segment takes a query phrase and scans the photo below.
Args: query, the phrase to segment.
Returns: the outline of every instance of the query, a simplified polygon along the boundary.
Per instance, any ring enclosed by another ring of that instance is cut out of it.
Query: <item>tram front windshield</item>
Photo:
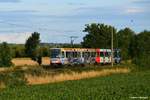
[[[120,51],[116,50],[114,53],[114,57],[120,57],[121,56]]]
[[[59,58],[60,56],[60,49],[51,49],[51,58]]]

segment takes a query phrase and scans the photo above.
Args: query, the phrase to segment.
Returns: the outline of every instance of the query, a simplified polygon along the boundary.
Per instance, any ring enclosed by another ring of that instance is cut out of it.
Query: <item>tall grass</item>
[[[40,84],[51,83],[64,81],[71,80],[77,80],[87,78],[95,77],[100,76],[104,76],[113,74],[118,73],[126,73],[130,72],[130,68],[124,65],[122,67],[122,65],[111,67],[109,65],[107,66],[94,66],[90,65],[87,67],[75,66],[71,66],[60,68],[52,68],[46,69],[41,66],[19,66],[8,68],[3,69],[3,67],[0,71],[0,79],[6,87],[13,87],[20,86],[28,84],[27,83],[32,85],[33,84]]]
[[[94,77],[99,76],[104,76],[113,74],[122,73],[127,73],[131,71],[127,68],[116,68],[114,69],[104,69],[100,71],[92,71],[77,73],[79,72],[64,73],[59,74],[54,76],[50,75],[39,76],[35,76],[26,74],[25,76],[27,80],[28,84],[39,84],[52,83],[64,81],[69,80],[77,80],[81,79]]]
[[[150,84],[149,86],[150,80],[150,71],[148,70],[149,71],[134,72],[126,74],[116,74],[108,76],[91,78],[90,79],[86,79],[74,81],[68,81],[64,82],[40,85],[28,86],[24,86],[13,88],[4,89],[1,91],[0,92],[0,99],[3,100],[50,100],[129,100],[133,99],[130,97],[147,97],[149,98],[144,100],[149,100],[150,96]],[[138,100],[140,99],[135,99]]]
[[[0,82],[0,89],[2,89],[6,87],[4,83],[2,82]]]

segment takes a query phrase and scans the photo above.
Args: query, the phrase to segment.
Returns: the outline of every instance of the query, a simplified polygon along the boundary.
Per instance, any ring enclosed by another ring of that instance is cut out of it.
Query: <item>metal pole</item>
[[[113,26],[111,29],[111,36],[112,34],[111,39],[111,52],[112,50],[111,57],[111,65],[113,68],[113,59],[114,61],[113,56]]]
[[[73,41],[74,43],[73,38],[71,35],[70,39],[71,37],[71,47],[73,47]]]
[[[75,39],[79,37],[76,36],[70,36],[71,42],[71,46],[73,47]]]

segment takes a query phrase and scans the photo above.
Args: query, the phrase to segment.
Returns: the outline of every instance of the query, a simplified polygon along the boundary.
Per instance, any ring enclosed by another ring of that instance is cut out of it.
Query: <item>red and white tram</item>
[[[58,65],[76,64],[96,64],[94,63],[101,64],[107,64],[111,63],[111,49],[95,49],[79,48],[52,48],[50,49],[51,53],[51,56],[50,57],[52,66],[53,64]]]

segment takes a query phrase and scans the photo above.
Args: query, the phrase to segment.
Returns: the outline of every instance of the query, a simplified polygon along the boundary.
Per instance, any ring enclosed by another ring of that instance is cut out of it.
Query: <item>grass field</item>
[[[43,75],[45,74],[41,75],[36,75],[26,74],[25,77],[28,83],[28,84],[32,85],[39,84],[54,83],[62,82],[63,81],[74,80],[78,80],[82,79],[95,77],[100,76],[106,76],[114,74],[123,73],[129,73],[130,71],[130,69],[126,68],[110,68],[112,69],[108,68],[110,69],[93,70],[92,69],[88,71],[84,71],[80,72],[70,71],[68,74],[67,72],[55,74],[56,75],[49,74]]]
[[[76,66],[72,67],[54,68],[45,69],[43,65],[49,65],[49,58],[45,58],[41,59],[43,60],[42,66],[37,65],[36,63],[28,58],[17,58],[12,61],[16,65],[10,68],[1,68],[0,73],[0,100],[40,100],[38,99],[45,100],[100,100],[131,100],[135,97],[143,97],[147,100],[150,99],[150,71],[149,69],[139,68],[132,64],[131,63],[127,64],[124,63],[120,65],[115,65],[114,67],[108,66],[110,65],[104,66]]]
[[[0,96],[1,100],[10,100],[8,99],[15,100],[41,100],[39,99],[46,100],[131,100],[132,97],[145,97],[148,99],[146,100],[150,99],[150,71],[142,71],[138,72],[135,72],[127,74],[118,74],[109,76],[99,77],[87,79],[80,80],[74,81],[68,81],[59,83],[51,84],[40,85],[30,86],[21,86],[13,88],[9,88],[2,90],[1,89]]]

